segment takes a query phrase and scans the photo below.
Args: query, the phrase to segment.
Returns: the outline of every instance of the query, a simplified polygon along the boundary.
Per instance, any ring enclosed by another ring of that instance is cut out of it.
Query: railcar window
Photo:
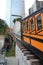
[[[23,31],[29,30],[28,29],[28,21],[24,22],[26,23],[23,23],[22,27]]]
[[[28,29],[28,22],[27,20],[26,25],[27,31]]]
[[[31,24],[31,30],[34,30],[34,23],[32,19]]]
[[[41,19],[40,15],[37,19],[38,29],[39,31],[42,27],[42,23],[40,22],[42,22]]]

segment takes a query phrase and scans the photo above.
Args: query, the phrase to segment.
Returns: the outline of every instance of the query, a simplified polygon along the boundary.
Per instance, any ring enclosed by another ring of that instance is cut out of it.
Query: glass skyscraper
[[[13,19],[16,17],[11,15],[19,15],[23,17],[24,19],[25,15],[24,16],[25,12],[25,9],[24,0],[7,0],[7,8],[6,17],[6,21],[9,22],[10,26],[13,27]]]

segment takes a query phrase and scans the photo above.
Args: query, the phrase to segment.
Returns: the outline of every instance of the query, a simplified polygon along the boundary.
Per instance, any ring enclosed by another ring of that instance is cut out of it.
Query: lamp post
[[[13,15],[13,14],[10,16],[21,17],[22,19],[22,16],[18,15]]]
[[[13,14],[10,16],[16,17],[20,17],[21,19],[20,25],[21,27],[20,26],[21,30],[20,28],[21,34],[21,40],[22,38],[22,16],[18,15],[13,15]]]

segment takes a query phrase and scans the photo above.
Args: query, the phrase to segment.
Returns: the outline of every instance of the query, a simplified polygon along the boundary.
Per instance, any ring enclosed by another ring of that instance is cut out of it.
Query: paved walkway
[[[19,65],[18,60],[17,58],[13,57],[8,57],[7,60],[7,65]]]

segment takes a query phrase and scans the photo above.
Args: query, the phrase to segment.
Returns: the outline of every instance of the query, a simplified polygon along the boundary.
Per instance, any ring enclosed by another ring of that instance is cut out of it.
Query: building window
[[[42,23],[40,15],[37,19],[38,30],[40,30],[42,27]]]

